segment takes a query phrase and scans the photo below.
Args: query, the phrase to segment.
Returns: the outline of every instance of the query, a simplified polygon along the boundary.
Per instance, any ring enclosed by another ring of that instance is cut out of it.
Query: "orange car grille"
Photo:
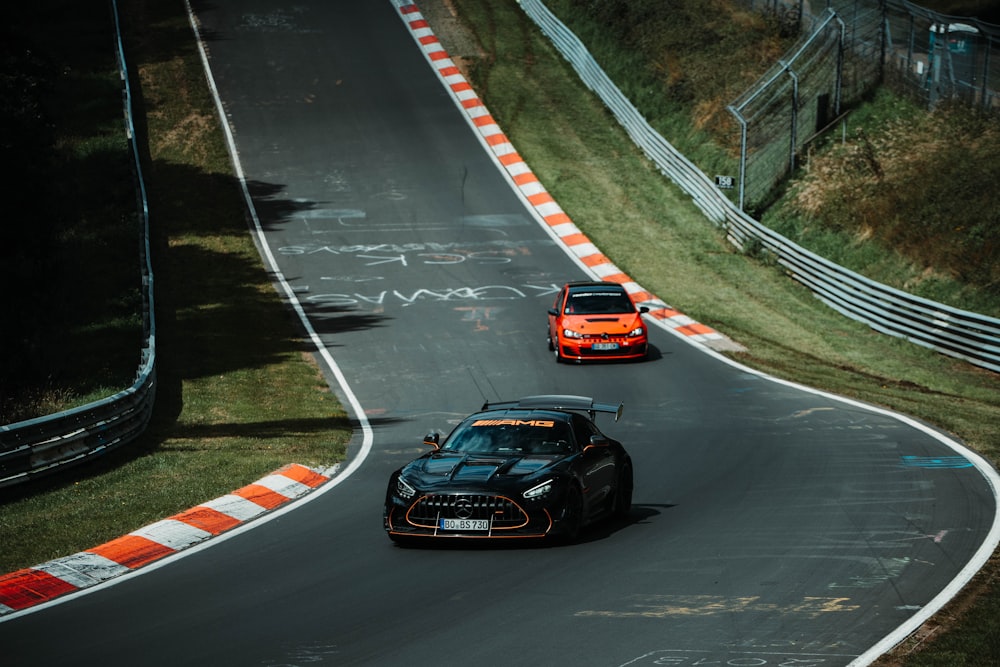
[[[578,352],[566,346],[563,346],[563,353],[568,356],[572,356],[576,354],[583,356],[610,356],[639,355],[645,352],[645,344],[621,345],[617,349],[605,350],[595,349],[588,344],[601,341],[596,337],[593,338],[586,340],[587,345],[582,345],[578,346]],[[609,342],[619,342],[620,339],[611,338]]]
[[[528,516],[516,503],[506,497],[482,494],[467,494],[451,495],[439,494],[425,496],[416,501],[410,508],[407,514],[407,519],[411,524],[432,528],[438,524],[439,519],[490,519],[493,529],[514,528],[524,526],[528,521]]]

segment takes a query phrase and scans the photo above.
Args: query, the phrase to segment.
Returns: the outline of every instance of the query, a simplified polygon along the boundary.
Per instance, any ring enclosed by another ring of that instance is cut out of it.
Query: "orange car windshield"
[[[635,312],[635,308],[626,294],[618,292],[610,292],[593,291],[589,292],[570,293],[564,313],[573,315],[613,314],[630,313]]]

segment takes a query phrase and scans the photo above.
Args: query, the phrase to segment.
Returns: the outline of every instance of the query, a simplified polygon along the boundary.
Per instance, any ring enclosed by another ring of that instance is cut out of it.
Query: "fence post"
[[[727,108],[736,118],[741,128],[740,151],[739,176],[738,209],[743,212],[744,205],[747,153],[747,121],[737,109],[729,104]]]
[[[798,76],[794,69],[782,60],[778,60],[792,80],[792,95],[791,106],[789,154],[789,173],[793,173],[795,166],[795,158],[797,139],[797,130],[799,99],[799,81]]]

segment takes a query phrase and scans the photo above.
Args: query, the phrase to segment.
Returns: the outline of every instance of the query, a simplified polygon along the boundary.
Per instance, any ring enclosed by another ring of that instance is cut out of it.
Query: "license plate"
[[[595,343],[591,346],[595,350],[616,350],[620,347],[618,343]]]
[[[486,531],[490,528],[488,520],[482,519],[453,519],[441,518],[439,529],[447,531]]]

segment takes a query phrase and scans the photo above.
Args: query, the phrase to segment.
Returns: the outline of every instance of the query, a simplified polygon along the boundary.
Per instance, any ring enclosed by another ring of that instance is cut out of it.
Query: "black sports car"
[[[514,402],[484,403],[482,410],[464,419],[442,443],[439,433],[429,433],[423,441],[434,449],[392,473],[387,489],[383,524],[391,540],[398,542],[427,538],[557,538],[572,542],[582,527],[605,516],[626,516],[630,510],[633,488],[632,460],[620,442],[605,436],[593,422],[598,411],[620,415],[623,406],[597,403],[588,397],[560,395],[528,396]]]

